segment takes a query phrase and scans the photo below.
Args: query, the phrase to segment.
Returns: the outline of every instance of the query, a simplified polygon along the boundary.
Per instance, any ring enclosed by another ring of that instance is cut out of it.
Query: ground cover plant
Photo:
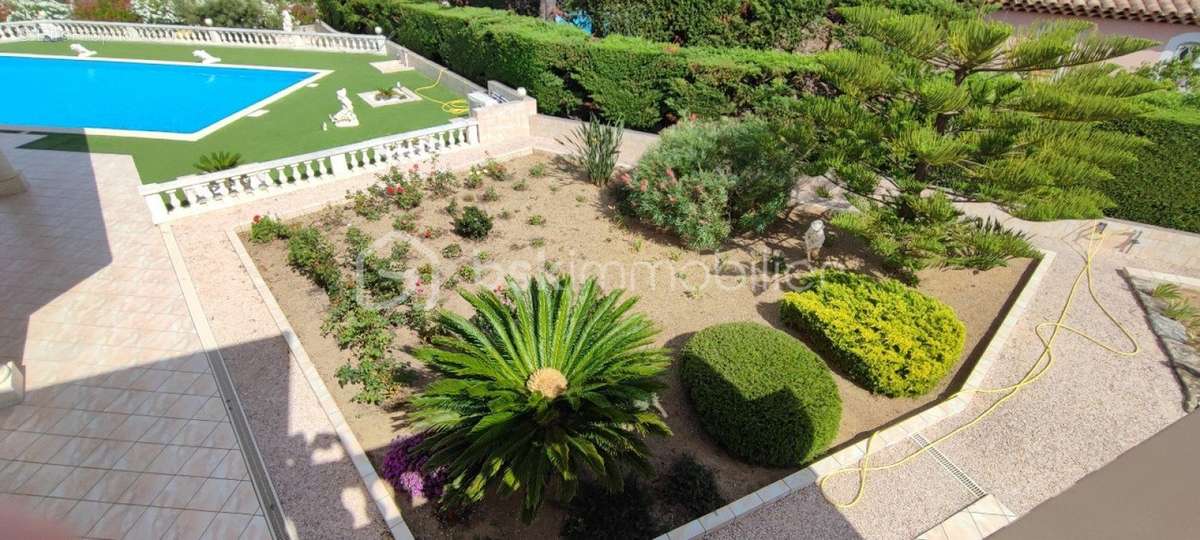
[[[841,414],[841,403],[836,386],[824,362],[799,341],[781,331],[753,323],[729,323],[706,328],[688,340],[681,352],[681,377],[706,431],[731,453],[753,463],[779,467],[804,465],[824,452],[837,433]]]
[[[346,87],[351,91],[368,91],[398,82],[410,88],[430,85],[434,82],[414,71],[384,75],[368,64],[380,59],[374,55],[231,47],[206,47],[206,50],[229,64],[325,69],[334,72],[319,80],[317,88],[301,88],[267,106],[268,114],[258,118],[243,117],[196,142],[90,135],[52,134],[26,144],[21,148],[127,154],[132,156],[143,183],[165,182],[197,171],[192,166],[203,155],[215,152],[240,153],[243,163],[254,163],[326,149],[411,130],[445,124],[450,118],[437,103],[427,100],[382,108],[356,107],[361,126],[355,128],[322,130],[322,125],[339,107],[334,94],[338,88]],[[194,64],[195,46],[87,41],[79,43],[99,52],[102,57],[174,61]],[[0,52],[54,55],[74,55],[67,42],[17,42],[0,44]],[[423,91],[431,97],[441,100],[458,98],[444,86]]]
[[[851,379],[872,391],[892,397],[921,395],[933,389],[959,361],[963,350],[965,329],[953,310],[940,302],[894,280],[873,278],[865,275],[830,270],[804,275],[802,291],[785,293],[781,305],[781,316],[784,321],[815,341],[829,359],[841,367]]]

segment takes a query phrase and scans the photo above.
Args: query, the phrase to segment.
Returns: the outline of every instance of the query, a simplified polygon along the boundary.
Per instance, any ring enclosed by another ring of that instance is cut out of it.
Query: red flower
[[[255,215],[253,218],[253,223],[258,223],[261,221],[262,217],[261,215]]]
[[[393,186],[389,185],[385,190],[388,195],[391,196],[396,194],[396,188]]]

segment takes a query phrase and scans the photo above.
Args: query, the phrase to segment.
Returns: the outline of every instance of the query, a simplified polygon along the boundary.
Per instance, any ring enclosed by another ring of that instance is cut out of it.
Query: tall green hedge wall
[[[1152,143],[1139,151],[1137,163],[1115,172],[1115,181],[1099,184],[1100,189],[1115,202],[1116,206],[1105,213],[1113,217],[1192,232],[1200,232],[1200,112],[1177,109],[1173,113],[1164,112],[1137,119],[1114,122],[1111,128],[1148,138]]]
[[[395,41],[481,84],[490,78],[515,87],[523,86],[538,100],[540,112],[563,116],[587,116],[593,112],[607,119],[622,119],[629,128],[659,129],[690,113],[706,118],[749,112],[779,96],[793,95],[810,80],[815,63],[808,57],[777,51],[683,47],[622,36],[596,39],[569,25],[557,25],[503,11],[481,8],[444,8],[438,4],[400,0],[318,0],[328,23],[343,31],[369,33],[378,24]]]

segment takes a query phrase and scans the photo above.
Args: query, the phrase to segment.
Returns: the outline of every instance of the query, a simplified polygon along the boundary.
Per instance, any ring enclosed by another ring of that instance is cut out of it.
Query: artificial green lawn
[[[258,162],[325,149],[383,136],[444,124],[451,118],[438,104],[425,99],[417,102],[372,108],[357,97],[357,93],[394,85],[398,81],[411,90],[430,85],[433,81],[414,71],[383,74],[368,64],[388,58],[375,55],[205,46],[205,50],[231,64],[324,69],[333,72],[318,80],[317,88],[303,87],[265,107],[270,113],[257,118],[243,117],[196,142],[124,137],[53,134],[26,144],[23,148],[131,154],[144,184],[169,181],[179,176],[197,172],[192,166],[202,154],[215,151],[228,151],[242,154],[242,163]],[[99,57],[196,62],[191,52],[198,47],[141,43],[78,42],[99,53]],[[340,107],[335,96],[337,90],[344,87],[349,91],[361,124],[353,128],[335,128],[330,122],[327,132],[320,128]],[[70,42],[24,42],[0,45],[0,53],[73,55],[69,48]],[[441,86],[421,92],[426,96],[443,101],[462,98]]]

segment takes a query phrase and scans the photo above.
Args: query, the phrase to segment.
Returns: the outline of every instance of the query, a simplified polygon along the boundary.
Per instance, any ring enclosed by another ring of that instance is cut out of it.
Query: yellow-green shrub
[[[866,275],[837,271],[820,271],[805,277],[806,291],[785,293],[780,313],[785,323],[810,336],[829,359],[838,363],[851,379],[873,392],[893,397],[921,395],[933,389],[958,361],[964,348],[965,327],[950,307],[897,281],[889,279],[877,280]]]

